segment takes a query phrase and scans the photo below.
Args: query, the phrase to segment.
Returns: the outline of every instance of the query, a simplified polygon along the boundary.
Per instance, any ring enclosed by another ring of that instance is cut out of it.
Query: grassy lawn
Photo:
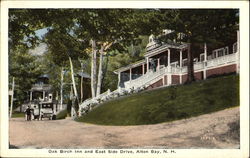
[[[75,121],[97,124],[108,125],[129,125],[152,124],[176,120],[190,117],[213,112],[228,108],[230,107],[239,106],[239,76],[234,75],[230,75],[193,83],[188,85],[181,85],[158,89],[150,91],[146,91],[103,103],[103,104],[86,115],[79,118]]]
[[[23,112],[15,112],[13,113],[12,114],[12,118],[23,117],[25,118],[25,113]]]

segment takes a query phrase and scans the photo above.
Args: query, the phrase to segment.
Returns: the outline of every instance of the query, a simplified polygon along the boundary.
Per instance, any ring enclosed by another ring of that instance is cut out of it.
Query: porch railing
[[[134,87],[135,88],[141,87],[142,86],[151,81],[154,81],[154,79],[165,74],[167,74],[167,67],[163,67],[155,72],[152,71],[147,73],[144,75],[138,78],[124,83],[126,89]],[[236,53],[232,53],[234,54],[230,54],[218,57],[213,59],[207,60],[207,68],[216,67],[225,64],[229,64],[233,62],[236,62]],[[171,66],[171,74],[183,74],[187,73],[187,66],[181,67],[183,68]],[[205,67],[205,63],[203,60],[202,62],[198,62],[194,63],[194,71],[202,71]]]
[[[142,76],[134,80],[128,81],[124,83],[125,85],[125,87],[126,89],[133,88],[135,89],[142,86],[158,77],[163,75],[163,74],[167,72],[167,67],[164,67],[154,72],[153,71],[149,72]]]
[[[218,57],[211,60],[208,60],[207,63],[207,68],[215,67],[218,66],[226,64],[229,64],[237,61],[236,60],[237,53],[232,53],[234,54],[230,54],[223,56]]]

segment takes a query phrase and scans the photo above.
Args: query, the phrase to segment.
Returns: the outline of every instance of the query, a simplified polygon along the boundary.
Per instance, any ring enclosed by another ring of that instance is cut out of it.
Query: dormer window
[[[154,41],[154,35],[150,35],[149,38],[149,43],[155,42]]]
[[[150,35],[149,38],[148,42],[149,40],[149,42],[146,47],[148,52],[150,50],[151,50],[159,46],[159,45],[155,39],[155,36],[154,35]]]

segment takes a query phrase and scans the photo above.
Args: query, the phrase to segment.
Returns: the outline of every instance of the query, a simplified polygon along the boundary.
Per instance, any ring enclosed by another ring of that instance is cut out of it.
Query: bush
[[[67,110],[65,110],[67,109],[63,110],[59,113],[57,114],[56,118],[57,120],[61,119],[65,119],[67,116]]]
[[[178,117],[179,119],[183,119],[184,118],[185,119],[189,117],[189,114],[185,112],[181,112]]]

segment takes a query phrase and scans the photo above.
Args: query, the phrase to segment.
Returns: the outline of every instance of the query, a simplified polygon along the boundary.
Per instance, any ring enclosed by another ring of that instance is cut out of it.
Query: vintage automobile
[[[53,102],[40,102],[39,105],[39,117],[41,121],[43,118],[49,118],[51,120],[55,120],[56,118],[55,112],[54,109]]]

